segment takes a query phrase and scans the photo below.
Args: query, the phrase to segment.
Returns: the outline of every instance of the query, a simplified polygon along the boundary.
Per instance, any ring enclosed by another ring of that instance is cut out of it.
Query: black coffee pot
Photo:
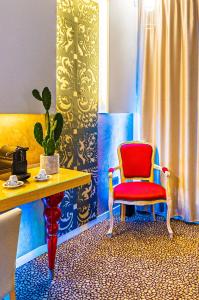
[[[19,146],[15,147],[17,146],[3,145],[5,146],[0,147],[0,179],[3,180],[7,180],[11,174],[16,175],[17,175],[19,181],[20,180],[24,180],[30,177],[30,173],[27,173],[27,164],[26,153],[29,148]]]
[[[11,169],[12,174],[17,176],[19,180],[24,180],[30,177],[30,173],[27,173],[27,164],[26,153],[29,148],[27,146],[26,148],[24,147],[17,146],[14,152],[12,153],[13,157],[13,161]]]

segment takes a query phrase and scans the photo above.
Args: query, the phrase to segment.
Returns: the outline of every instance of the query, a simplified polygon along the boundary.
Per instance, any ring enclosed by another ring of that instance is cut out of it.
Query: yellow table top
[[[74,170],[60,168],[60,172],[58,174],[54,174],[50,180],[42,182],[37,182],[32,178],[39,173],[39,168],[32,168],[27,171],[31,173],[31,177],[26,181],[24,185],[18,188],[12,189],[3,188],[2,184],[5,182],[0,180],[0,212],[2,212],[23,204],[31,202],[57,193],[77,187],[82,185],[87,184],[91,181],[91,174]]]

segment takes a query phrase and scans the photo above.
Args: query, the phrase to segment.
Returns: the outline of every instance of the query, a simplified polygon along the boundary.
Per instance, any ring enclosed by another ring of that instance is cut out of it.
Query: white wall
[[[136,1],[130,0],[109,0],[109,64],[109,112],[114,113],[123,113],[135,111],[136,99],[136,68],[137,46],[137,31],[138,9],[137,5],[135,5]]]
[[[38,113],[43,112],[40,101],[38,103],[31,97],[31,92],[33,88],[37,88],[41,89],[47,85],[53,92],[53,97],[55,101],[56,71],[56,0],[0,0],[0,113]]]

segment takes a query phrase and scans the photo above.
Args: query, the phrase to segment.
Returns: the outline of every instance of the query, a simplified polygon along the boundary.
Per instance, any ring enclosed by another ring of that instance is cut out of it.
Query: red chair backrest
[[[122,162],[123,174],[125,178],[135,178],[133,177],[140,178],[149,178],[151,174],[152,162],[153,149],[151,145],[142,143],[125,143],[127,144],[122,144],[120,147],[120,153]]]

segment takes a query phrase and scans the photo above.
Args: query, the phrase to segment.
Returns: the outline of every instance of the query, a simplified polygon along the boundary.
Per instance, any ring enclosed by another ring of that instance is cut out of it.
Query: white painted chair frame
[[[160,166],[154,163],[154,147],[149,143],[141,141],[135,141],[131,142],[126,142],[119,145],[118,150],[119,166],[112,168],[114,170],[108,174],[109,178],[109,202],[110,222],[110,226],[107,235],[112,238],[113,227],[114,223],[113,209],[113,205],[117,203],[117,204],[121,204],[121,221],[125,221],[126,209],[126,205],[132,205],[141,206],[152,205],[153,211],[153,216],[155,221],[155,218],[154,205],[158,203],[166,203],[167,205],[167,219],[166,223],[170,238],[172,239],[173,237],[173,231],[170,224],[171,213],[172,203],[171,199],[170,186],[169,182],[170,172],[168,171],[163,172],[163,168]],[[121,183],[131,180],[148,180],[149,182],[153,182],[153,177],[154,169],[156,169],[162,172],[162,173],[165,177],[166,181],[166,187],[165,185],[166,193],[166,199],[150,200],[141,200],[135,201],[137,200],[130,201],[122,200],[114,200],[113,189],[114,188],[113,183],[113,172],[114,172],[118,170],[120,171]],[[120,149],[122,145],[127,144],[146,144],[151,145],[153,149],[151,169],[151,173],[149,178],[125,178],[123,171],[121,153]]]

